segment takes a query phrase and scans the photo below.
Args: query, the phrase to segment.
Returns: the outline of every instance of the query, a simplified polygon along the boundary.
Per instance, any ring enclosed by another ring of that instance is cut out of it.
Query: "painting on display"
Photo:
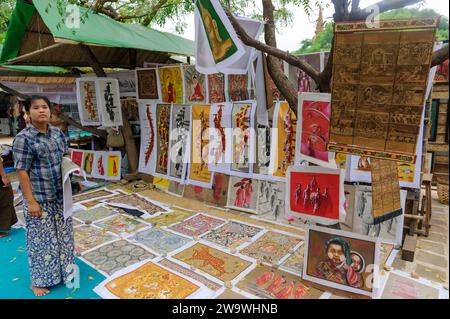
[[[154,215],[160,212],[168,212],[167,208],[160,204],[152,201],[138,194],[123,194],[125,195],[114,196],[113,198],[102,201],[107,204],[113,205],[117,207],[133,208],[144,212],[150,215]]]
[[[257,208],[259,181],[254,179],[231,176],[230,178],[228,192],[227,207],[234,209],[256,214],[258,213]]]
[[[344,201],[345,203],[344,182],[344,170],[327,168],[317,166],[313,167],[295,166],[291,166],[288,171],[287,176],[288,178],[287,185],[286,199],[287,211],[304,219],[324,225],[332,225],[337,223],[345,218]]]
[[[347,166],[347,154],[343,153],[335,153],[335,160],[337,168],[343,169],[345,170]]]
[[[439,65],[437,66],[434,82],[440,83],[444,83],[449,82],[449,59],[447,59]]]
[[[304,245],[301,245],[298,249],[293,252],[280,266],[281,268],[285,269],[290,272],[297,274],[301,277],[303,273],[304,253]]]
[[[108,152],[106,155],[106,174],[105,179],[110,180],[120,180],[121,178],[121,166],[122,160],[120,151],[116,152]]]
[[[92,176],[94,164],[94,152],[85,151],[84,153],[83,151],[82,167],[81,165],[82,170],[86,173],[87,176]]]
[[[183,235],[194,237],[198,237],[207,232],[224,224],[226,221],[209,216],[203,214],[199,214],[194,216],[179,223],[173,225],[168,228]]]
[[[118,212],[115,210],[111,208],[107,207],[97,207],[99,208],[95,208],[87,210],[81,210],[74,212],[72,217],[81,221],[84,223],[89,222],[94,222],[98,220],[104,219],[108,217],[112,217],[112,216],[117,214]]]
[[[167,104],[157,104],[156,109],[156,160],[155,173],[162,177],[166,176],[168,172],[169,152],[170,123],[170,115],[171,105]]]
[[[97,78],[98,84],[98,100],[99,108],[101,111],[101,121],[102,126],[107,127],[117,127],[123,125],[122,111],[121,106],[118,80],[111,78]]]
[[[330,142],[327,150],[414,163],[415,155],[428,80],[438,18],[414,18],[407,20],[382,21],[379,28],[369,28],[357,22],[335,24],[333,67],[332,110],[330,125]]]
[[[215,104],[211,105],[210,114],[210,127],[209,158],[209,171],[225,173],[229,172],[230,167],[229,163],[231,158],[232,146],[231,118],[232,107],[232,103],[225,103],[221,104]]]
[[[311,226],[306,233],[305,240],[305,251],[303,271],[303,279],[326,286],[372,297],[376,296],[377,292],[372,284],[372,277],[374,283],[378,283],[378,268],[372,265],[378,265],[379,251],[380,243],[376,240],[372,238],[351,233],[327,228]]]
[[[268,220],[276,221],[284,217],[285,213],[285,200],[286,196],[285,191],[285,183],[272,181],[260,180],[258,183],[257,207],[256,210],[260,216]]]
[[[180,66],[172,66],[170,67],[162,67],[158,69],[161,86],[162,100],[165,103],[170,103],[183,104],[183,79],[182,72]]]
[[[250,240],[255,236],[260,233],[263,229],[250,225],[235,221],[231,221],[218,228],[213,230],[206,234],[202,236],[202,239],[206,240],[226,248],[236,247]]]
[[[185,87],[184,91],[185,95],[185,103],[207,103],[207,89],[206,78],[205,74],[202,74],[197,71],[195,65],[185,65],[184,68],[184,81]]]
[[[153,251],[159,254],[164,255],[169,253],[185,245],[191,241],[190,239],[175,234],[158,228],[153,228],[146,230],[142,231],[135,234],[128,239],[137,242],[149,248]]]
[[[240,251],[241,255],[242,254],[261,261],[272,264],[277,264],[292,250],[299,244],[303,241],[299,238],[295,237],[272,231],[268,231],[254,242]]]
[[[356,186],[352,185],[344,185],[345,202],[345,206],[344,206],[346,213],[345,221],[344,219],[340,225],[344,225],[350,232],[353,227],[353,220],[355,205],[355,198]]]
[[[303,160],[325,167],[336,168],[336,164],[334,160],[334,153],[328,151],[327,146],[329,139],[329,131],[331,111],[331,95],[322,93],[304,93],[299,95],[299,103],[298,110],[299,118],[297,123],[296,144],[296,148],[295,159],[297,163]]]
[[[182,222],[182,221],[191,217],[195,214],[194,212],[173,208],[173,211],[169,213],[160,214],[160,215],[146,219],[145,221],[154,225],[154,227],[166,227],[176,223]]]
[[[264,299],[319,299],[324,292],[312,287],[298,276],[270,267],[264,265],[254,269],[239,282],[236,287],[242,290]]]
[[[274,119],[274,126],[272,142],[271,159],[273,170],[273,174],[275,177],[284,178],[286,177],[286,172],[289,166],[294,164],[295,159],[296,131],[296,116],[287,102],[279,102],[275,108]]]
[[[248,90],[248,75],[230,74],[228,76],[228,93],[229,101],[233,102],[244,101],[249,99]]]
[[[78,251],[82,254],[87,251],[106,243],[117,239],[117,237],[99,228],[85,225],[84,225],[74,228],[74,236],[75,246]]]
[[[214,173],[212,187],[211,189],[204,188],[199,186],[191,185],[186,185],[184,192],[184,197],[194,199],[208,204],[213,206],[222,207],[226,206],[230,176],[224,174],[218,173]]]
[[[113,217],[99,221],[95,222],[94,224],[99,227],[107,231],[114,233],[118,235],[122,235],[123,234],[128,235],[132,234],[141,229],[150,226],[141,222],[137,219],[133,218],[123,215],[118,215]]]
[[[157,71],[156,69],[152,69],[136,69],[137,89],[137,98],[140,100],[159,100],[158,80]]]
[[[191,115],[191,134],[192,138],[191,143],[191,149],[188,182],[190,184],[207,188],[211,188],[212,184],[213,173],[209,171],[208,158],[209,129],[210,107],[209,105],[193,105]]]
[[[232,130],[233,134],[232,147],[232,153],[231,174],[235,176],[237,172],[246,175],[250,174],[252,171],[252,164],[254,155],[254,151],[251,146],[254,145],[254,136],[253,132],[255,105],[251,102],[246,103],[233,103],[232,112]]]
[[[214,74],[209,74],[208,77],[208,84],[209,102],[210,104],[217,103],[223,103],[226,101],[225,94],[225,75],[221,73],[218,73]]]
[[[255,162],[253,166],[253,174],[260,175],[268,175],[272,173],[270,165],[271,163],[272,132],[273,122],[273,112],[275,108],[271,108],[271,109],[263,112],[264,116],[260,116],[259,110],[258,109],[255,122],[256,134],[256,141]]]
[[[184,182],[186,175],[187,165],[190,153],[190,146],[189,142],[190,136],[190,130],[191,108],[189,105],[177,105],[172,105],[171,113],[170,126],[169,160],[168,179],[179,182]]]
[[[94,191],[85,193],[78,194],[73,196],[73,203],[77,203],[90,200],[93,199],[101,198],[110,197],[118,194],[114,191],[111,191],[107,189],[99,189]]]
[[[141,137],[140,142],[139,172],[147,174],[151,174],[154,172],[156,163],[156,153],[157,143],[156,136],[157,132],[156,119],[156,104],[139,103],[139,112]]]
[[[107,152],[96,151],[94,154],[93,168],[92,173],[92,177],[96,178],[105,179],[106,175],[105,164],[105,160]]]
[[[228,282],[234,279],[243,273],[248,268],[252,265],[252,263],[237,256],[232,255],[205,245],[200,243],[197,243],[189,248],[173,256],[173,258],[177,259],[218,279],[224,282]]]
[[[82,167],[83,157],[83,151],[73,150],[71,150],[71,161],[75,164],[79,166],[80,168]],[[79,170],[78,172],[74,172],[75,175],[77,175],[81,173]]]
[[[185,190],[186,185],[184,184],[173,181],[169,181],[169,183],[167,191],[169,194],[180,197],[183,197]]]
[[[90,79],[86,78],[77,78],[76,84],[77,90],[77,99],[78,111],[80,119],[82,126],[100,126],[100,118],[97,100],[97,88],[96,83],[97,83],[95,78]]]
[[[409,276],[402,275],[395,272],[389,272],[387,281],[386,281],[383,292],[380,299],[439,299],[439,289],[430,285],[426,285],[418,280],[414,279]]]

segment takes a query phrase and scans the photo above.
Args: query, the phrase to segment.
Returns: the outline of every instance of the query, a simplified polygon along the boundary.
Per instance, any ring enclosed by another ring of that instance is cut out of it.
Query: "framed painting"
[[[209,170],[213,172],[228,173],[230,169],[231,156],[232,152],[232,140],[231,121],[232,103],[224,103],[222,104],[212,104],[210,111],[210,129],[209,140],[210,138],[209,147],[209,157],[208,161],[209,165]]]
[[[286,208],[287,211],[304,219],[324,225],[333,225],[345,219],[345,212],[344,205],[345,199],[344,184],[345,174],[344,170],[327,168],[316,166],[312,167],[298,166],[291,166],[288,170],[287,175]]]
[[[445,83],[449,82],[449,59],[447,59],[439,65],[437,66],[436,73],[434,78],[434,82],[437,83]]]
[[[193,237],[197,237],[202,235],[209,231],[222,225],[226,222],[221,219],[216,218],[203,214],[198,214],[194,216],[179,223],[171,225],[169,229],[179,233],[186,236]]]
[[[159,76],[161,87],[162,98],[162,102],[166,103],[170,103],[183,104],[183,83],[182,66],[170,66],[168,67],[162,67],[158,68]]]
[[[177,182],[184,183],[187,172],[187,164],[189,160],[190,150],[190,134],[191,106],[187,105],[183,105],[173,104],[171,108],[170,130],[169,147],[169,152],[168,179]]]
[[[244,74],[245,75],[235,74],[229,74],[228,77],[228,93],[229,101],[234,102],[244,101],[249,99],[248,88],[248,75]]]
[[[256,214],[259,212],[257,211],[258,197],[259,181],[255,179],[237,177],[231,175],[228,187],[228,192],[227,207],[230,208],[250,213]]]
[[[76,82],[78,111],[80,120],[82,126],[100,126],[100,118],[98,105],[97,98],[97,78],[77,78]]]
[[[331,94],[319,93],[301,93],[299,97],[298,114],[299,116],[297,124],[295,162],[298,163],[303,159],[311,163],[325,167],[336,168],[336,163],[334,159],[334,153],[328,151],[327,146],[329,139],[329,131],[331,111]]]
[[[378,264],[380,242],[372,238],[356,234],[323,227],[315,227],[311,226],[306,232],[305,241],[305,251],[303,271],[303,279],[326,286],[372,297],[376,297],[378,290],[378,267],[373,267]]]
[[[219,103],[223,103],[226,101],[225,94],[225,75],[221,73],[217,73],[213,74],[209,74],[208,77],[208,84],[209,102],[210,104]]]
[[[123,124],[122,112],[120,100],[119,84],[117,79],[109,78],[98,78],[98,93],[99,108],[101,111],[101,122],[102,126],[107,127],[115,127],[122,126]]]
[[[122,160],[121,153],[122,152],[119,151],[115,152],[108,152],[107,151],[105,160],[106,162],[106,174],[105,178],[106,180],[110,180],[117,181],[121,179],[121,168]]]
[[[286,184],[282,182],[269,181],[265,180],[260,180],[258,182],[257,205],[257,209],[256,207],[257,214],[266,219],[276,221],[280,219],[280,217],[284,218],[285,212],[285,199],[286,197],[285,192],[286,188]]]
[[[170,115],[171,105],[167,104],[157,104],[156,107],[156,154],[155,175],[159,177],[165,178],[168,172],[169,158],[169,148],[170,126]]]
[[[151,104],[139,102],[139,107],[140,129],[140,143],[139,170],[140,173],[148,174],[152,174],[155,170],[156,160],[156,150],[157,146],[156,141],[157,128],[156,115],[156,104]]]
[[[206,78],[205,74],[202,74],[197,71],[195,65],[183,65],[184,71],[184,85],[185,103],[198,103],[203,104],[207,103],[207,88]]]
[[[251,241],[251,239],[261,232],[263,229],[252,225],[236,221],[231,221],[218,228],[213,230],[206,234],[202,236],[202,239],[213,243],[226,248],[234,248],[241,245],[246,242]]]
[[[180,248],[191,242],[191,239],[154,227],[143,231],[141,231],[128,238],[130,240],[141,244],[160,255],[166,255],[171,252]]]
[[[137,91],[137,96],[138,100],[158,100],[160,99],[158,86],[158,82],[157,69],[153,68],[147,68],[145,69],[136,69]]]

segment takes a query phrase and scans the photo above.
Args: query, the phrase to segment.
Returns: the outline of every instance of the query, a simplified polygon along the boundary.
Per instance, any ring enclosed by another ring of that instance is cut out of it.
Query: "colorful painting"
[[[140,146],[139,167],[139,172],[147,174],[153,173],[155,169],[156,159],[156,125],[156,104],[139,103],[140,132],[141,140]]]
[[[378,264],[379,250],[379,242],[369,237],[358,235],[352,233],[321,227],[312,227],[308,229],[305,239],[305,256],[303,274],[303,279],[327,286],[369,296],[374,296],[375,291],[371,279],[376,283],[378,274],[377,267],[372,266]]]
[[[244,101],[249,99],[248,90],[248,76],[246,75],[230,74],[228,76],[228,93],[229,101],[234,102]]]
[[[303,160],[325,167],[335,168],[334,154],[327,150],[327,145],[329,141],[329,128],[331,112],[331,95],[322,93],[304,93],[299,95],[299,105],[298,112],[299,116],[297,133],[296,138],[296,162],[298,163]]]
[[[250,240],[262,231],[262,228],[260,228],[250,225],[234,221],[231,221],[226,224],[202,236],[202,239],[206,240],[227,248],[236,247]]]
[[[185,299],[199,290],[199,286],[180,276],[152,262],[148,262],[118,277],[111,279],[105,284],[105,288],[113,295],[120,299]]]
[[[173,224],[178,223],[184,220],[193,216],[194,214],[195,213],[179,209],[173,208],[171,213],[166,213],[158,215],[158,216],[146,219],[145,221],[151,223],[156,227],[160,227],[169,226]]]
[[[288,270],[301,276],[303,272],[304,254],[304,245],[301,246],[293,253],[281,264],[281,267]]]
[[[180,66],[173,66],[171,67],[162,67],[158,69],[161,86],[162,98],[163,103],[170,103],[183,104],[183,79],[182,72]]]
[[[157,74],[156,69],[136,69],[137,87],[137,96],[139,100],[159,100],[159,94],[158,87]]]
[[[287,210],[293,214],[305,219],[324,225],[332,225],[337,223],[345,217],[344,202],[345,204],[344,181],[344,170],[327,168],[317,166],[313,167],[293,166],[288,169],[287,195],[286,193]]]
[[[105,162],[106,152],[96,151],[94,154],[92,177],[97,178],[104,179],[106,175],[105,166]]]
[[[118,235],[129,235],[134,233],[139,230],[150,226],[134,218],[129,217],[124,215],[118,215],[113,217],[99,221],[95,222],[94,224],[99,227],[108,231],[114,233]]]
[[[156,153],[156,162],[155,173],[166,176],[168,172],[169,150],[170,124],[170,115],[171,105],[167,104],[157,104],[156,109],[156,142],[157,146]]]
[[[107,127],[117,127],[123,125],[122,110],[120,101],[119,84],[117,79],[109,78],[97,78],[98,84],[99,108],[101,111],[101,116],[102,126]]]
[[[255,107],[252,103],[233,103],[232,112],[232,130],[233,134],[232,147],[232,161],[231,170],[242,173],[247,174],[251,173],[251,165],[253,153],[251,147],[254,143],[254,137],[252,133]]]
[[[341,224],[350,229],[348,229],[350,232],[353,227],[353,219],[355,207],[355,198],[356,186],[352,185],[344,185],[345,203],[346,218],[345,219]]]
[[[84,225],[74,228],[74,235],[75,245],[76,249],[80,251],[82,254],[87,251],[92,249],[98,246],[117,239],[117,237],[113,235],[108,233],[104,230],[98,228]]]
[[[232,104],[228,103],[216,104],[211,105],[210,114],[210,128],[209,157],[208,161],[210,171],[226,173],[229,171],[229,161],[232,149],[232,135],[230,130],[231,126],[231,120]]]
[[[285,200],[286,196],[285,191],[285,183],[281,182],[267,181],[262,180],[258,182],[257,208],[256,210],[259,215],[269,220],[277,221],[279,217],[283,217],[285,212]]]
[[[108,197],[113,195],[117,195],[117,193],[116,192],[105,189],[100,189],[91,192],[78,194],[73,196],[73,203],[77,203],[90,200],[93,199]]]
[[[94,152],[85,151],[84,153],[83,151],[82,169],[88,176],[91,176],[93,171],[94,163]]]
[[[151,215],[161,212],[167,212],[167,209],[161,206],[156,204],[149,200],[144,197],[137,194],[125,194],[127,195],[116,196],[110,199],[104,200],[104,204],[105,203],[113,205],[120,207],[120,206],[131,207],[142,211],[147,213]]]
[[[207,188],[211,188],[213,174],[209,171],[208,160],[209,127],[210,109],[210,105],[192,105],[191,122],[191,134],[192,138],[191,143],[191,158],[189,170],[189,184],[200,186]]]
[[[92,208],[100,205],[104,203],[100,200],[102,199],[95,199],[93,200],[87,201],[80,203],[77,204],[80,205],[81,205],[87,209],[91,209]]]
[[[149,248],[153,251],[159,254],[164,255],[169,253],[185,245],[192,240],[186,238],[158,228],[151,228],[137,233],[128,239],[137,242]]]
[[[439,65],[437,66],[434,82],[443,83],[449,82],[449,59],[447,59]]]
[[[96,268],[110,275],[120,270],[144,260],[156,258],[156,255],[152,254],[144,249],[125,240],[119,240],[100,247],[85,254],[82,258],[90,263]]]
[[[241,289],[263,299],[319,299],[324,292],[312,287],[297,276],[291,274],[283,271],[266,266],[261,266],[254,269],[237,284],[237,288]]]
[[[77,219],[83,222],[83,223],[88,222],[94,222],[117,214],[117,211],[111,208],[107,207],[97,207],[99,208],[94,208],[87,210],[83,210],[77,211],[73,213],[73,218]]]
[[[206,75],[202,74],[197,71],[195,65],[185,65],[184,68],[184,80],[185,88],[184,90],[186,103],[203,103],[203,104],[207,102],[206,79]]]
[[[385,284],[381,299],[439,299],[439,289],[422,283],[410,277],[398,274],[394,272],[390,272],[387,280]]]
[[[214,173],[213,180],[212,188],[210,189],[204,188],[199,186],[191,185],[186,185],[183,196],[186,198],[194,199],[201,202],[205,202],[210,205],[221,207],[224,207],[227,203],[228,188],[230,177],[231,176],[219,173]]]
[[[99,126],[100,124],[99,114],[97,100],[96,79],[87,79],[77,78],[76,87],[77,85],[77,98],[78,110],[80,121],[83,126]]]
[[[71,161],[77,165],[81,168],[82,167],[83,155],[83,151],[72,150],[71,155]],[[80,174],[79,170],[78,172],[73,173],[75,174]]]
[[[348,154],[342,153],[335,153],[335,160],[337,168],[344,169],[344,170],[346,169],[347,155]]]
[[[223,103],[226,101],[225,96],[225,75],[221,73],[218,73],[214,74],[209,74],[208,77],[208,84],[209,102],[210,104],[217,103]]]
[[[108,152],[106,156],[106,173],[107,173],[105,178],[108,180],[120,180],[121,178],[121,160],[122,160],[120,152]]]
[[[264,116],[260,116],[259,112],[256,117],[256,149],[255,154],[256,158],[255,163],[253,166],[253,174],[268,175],[272,173],[270,169],[272,137],[273,115],[274,107],[269,110],[265,111]],[[258,112],[261,110],[256,110]]]
[[[177,259],[198,269],[224,282],[227,282],[233,280],[249,267],[250,267],[252,263],[241,258],[207,246],[197,242],[197,244],[173,256],[173,258]]]
[[[251,213],[257,213],[257,205],[258,197],[257,197],[259,186],[259,181],[254,179],[244,178],[233,176],[231,176],[229,183],[228,194],[227,207]]]
[[[293,249],[302,241],[301,239],[283,234],[278,232],[268,231],[254,242],[240,251],[241,254],[246,255],[252,258],[266,262],[272,264],[277,264]]]
[[[274,135],[271,152],[274,172],[273,173],[274,176],[283,178],[286,177],[286,171],[290,165],[294,164],[295,158],[296,132],[296,116],[287,102],[279,102],[274,114],[274,126],[275,130],[273,133]]]
[[[185,181],[187,165],[189,158],[189,145],[190,131],[191,107],[187,105],[172,105],[171,113],[170,142],[169,167],[168,178],[175,181],[181,182]]]
[[[192,237],[197,237],[225,223],[225,221],[215,218],[203,214],[199,214],[191,218],[185,220],[177,224],[176,223],[168,228],[184,235]]]

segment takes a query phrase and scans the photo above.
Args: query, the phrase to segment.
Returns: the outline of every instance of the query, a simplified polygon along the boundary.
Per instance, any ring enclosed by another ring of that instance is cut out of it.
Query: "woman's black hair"
[[[30,109],[33,102],[37,100],[44,100],[49,107],[50,109],[51,105],[51,104],[48,98],[44,96],[38,95],[33,95],[31,96],[25,100],[25,105],[24,105],[26,112],[30,113]]]

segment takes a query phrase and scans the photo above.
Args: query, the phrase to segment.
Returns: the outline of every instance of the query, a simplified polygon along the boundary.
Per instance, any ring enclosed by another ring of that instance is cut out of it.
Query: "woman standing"
[[[8,236],[7,230],[8,232],[13,224],[14,225],[18,220],[14,208],[14,197],[13,192],[10,181],[4,169],[3,165],[3,161],[1,157],[2,152],[2,148],[0,145],[0,238]]]
[[[18,134],[14,140],[13,149],[14,160],[24,198],[24,212],[26,223],[28,256],[31,280],[31,288],[36,296],[43,296],[49,293],[49,287],[67,282],[70,266],[74,264],[74,245],[72,221],[70,216],[66,221],[63,216],[62,160],[64,155],[68,153],[68,146],[64,135],[61,130],[49,124],[51,114],[49,100],[42,96],[33,96],[25,102],[25,109],[31,120],[30,125]]]

